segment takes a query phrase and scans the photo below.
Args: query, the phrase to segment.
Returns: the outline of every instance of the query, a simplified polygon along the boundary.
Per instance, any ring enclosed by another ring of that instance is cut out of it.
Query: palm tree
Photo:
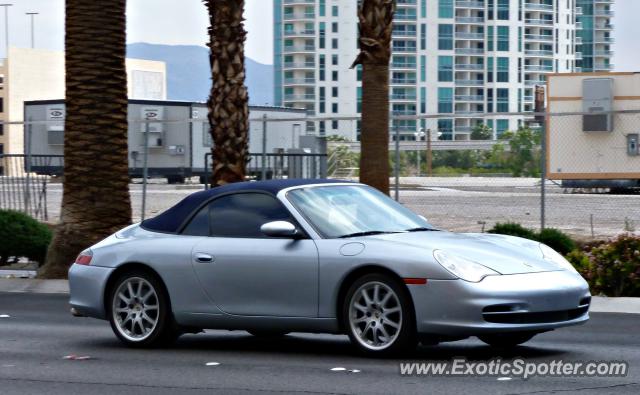
[[[209,13],[210,25],[208,30],[212,84],[210,95],[207,104],[211,135],[214,143],[212,148],[213,162],[211,185],[217,186],[235,182],[244,181],[246,173],[246,164],[248,160],[248,93],[245,84],[245,67],[244,46],[246,35],[243,22],[244,0],[204,0]]]
[[[360,36],[359,40],[360,52],[352,67],[362,64],[362,107],[360,181],[374,187],[387,194],[389,193],[389,178],[390,172],[389,155],[389,64],[391,53],[392,22],[396,4],[395,0],[363,0],[358,11]]]
[[[65,278],[70,265],[81,251],[131,222],[131,208],[129,190],[127,139],[127,87],[125,63],[125,0],[66,0],[65,70],[66,74],[66,111],[64,145],[64,174],[61,216],[47,254],[46,263],[39,275],[48,278]]]

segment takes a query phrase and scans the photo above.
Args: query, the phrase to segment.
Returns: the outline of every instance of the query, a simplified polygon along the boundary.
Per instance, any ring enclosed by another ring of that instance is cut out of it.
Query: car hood
[[[501,274],[517,274],[564,270],[554,263],[544,259],[538,243],[533,241],[511,236],[492,234],[475,234],[471,233],[463,234],[440,231],[426,231],[420,232],[385,234],[360,239],[375,243],[389,243],[396,246],[403,245],[423,249],[431,262],[433,259],[433,250],[442,250],[465,258],[481,264]]]

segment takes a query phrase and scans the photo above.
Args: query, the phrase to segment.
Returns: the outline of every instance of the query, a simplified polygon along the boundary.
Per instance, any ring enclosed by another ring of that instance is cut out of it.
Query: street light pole
[[[31,22],[31,47],[32,49],[35,48],[34,31],[34,19],[35,15],[39,15],[39,13],[35,12],[27,12],[26,15],[30,16]]]
[[[4,4],[0,4],[0,7],[4,7],[5,25],[5,43],[6,53],[5,57],[8,58],[9,44],[9,38],[8,17],[8,7],[12,6],[13,4],[6,3]]]
[[[416,151],[417,157],[417,174],[419,178],[421,175],[421,153],[419,147]],[[416,142],[422,141],[421,140],[424,136],[425,138],[425,133],[424,128],[420,128],[420,130],[414,134],[416,138]]]

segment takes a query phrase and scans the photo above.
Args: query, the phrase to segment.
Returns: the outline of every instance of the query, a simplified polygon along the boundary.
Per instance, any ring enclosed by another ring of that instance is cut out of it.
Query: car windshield
[[[298,209],[323,237],[330,238],[361,236],[386,233],[435,230],[427,221],[375,189],[370,187],[358,185],[334,185],[294,189],[287,193],[287,198]]]

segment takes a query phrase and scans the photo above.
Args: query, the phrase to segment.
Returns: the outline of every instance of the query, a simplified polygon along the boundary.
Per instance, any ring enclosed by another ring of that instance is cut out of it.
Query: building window
[[[338,55],[334,55],[336,54],[332,55],[332,65],[337,66],[338,64]]]
[[[509,51],[509,27],[507,26],[498,26],[497,31],[497,50],[500,51]]]
[[[338,49],[338,40],[339,39],[336,38],[332,39],[332,49]]]
[[[438,27],[439,38],[438,41],[438,49],[443,50],[453,50],[453,25],[449,24],[440,24]]]
[[[320,22],[319,25],[319,48],[323,49],[325,48],[326,34],[326,26],[325,22]]]
[[[438,113],[453,113],[453,88],[447,88],[440,87],[438,90]]]
[[[439,10],[438,14],[439,18],[453,18],[453,10],[454,10],[453,6],[454,0],[439,0]]]
[[[425,55],[421,55],[420,58],[420,66],[421,82],[426,82],[426,73],[427,75],[426,68],[426,57]]]
[[[339,15],[339,10],[338,6],[334,6],[336,5],[332,6],[332,16],[334,17],[338,17]]]
[[[362,65],[358,65],[357,67],[356,65],[356,71],[357,81],[362,81]]]
[[[451,119],[438,119],[438,132],[441,133],[440,140],[452,140],[453,138],[453,120]]]
[[[495,0],[487,0],[488,16],[488,20],[493,20],[494,18]]]
[[[422,114],[426,114],[426,110],[427,96],[426,98],[427,92],[425,87],[421,87],[420,90],[420,111]]]
[[[322,18],[323,17],[326,15],[326,0],[319,0],[319,14]]]
[[[319,135],[321,136],[325,136],[326,134],[326,126],[325,122],[327,121],[320,121],[319,124]]]
[[[325,113],[326,111],[326,106],[325,102],[326,98],[326,88],[324,87],[319,87],[319,113]]]
[[[426,18],[427,16],[427,9],[426,0],[421,0],[421,16],[422,18]]]
[[[420,33],[420,45],[422,50],[426,50],[426,41],[427,31],[426,24],[421,24]]]
[[[509,58],[505,57],[498,57],[497,60],[497,82],[509,82]]]
[[[500,119],[496,121],[496,130],[497,138],[499,138],[508,130],[509,126],[509,121],[505,119]]]
[[[453,82],[453,56],[438,56],[438,81],[443,82]]]
[[[487,60],[487,82],[494,82],[494,58],[492,57],[488,57]]]
[[[509,1],[511,0],[497,0],[497,19],[500,20],[509,20]]]
[[[494,51],[494,27],[492,26],[488,26],[487,29],[487,50],[490,51]]]
[[[320,56],[319,54],[319,80],[321,81],[325,81],[325,70],[326,64],[325,55],[321,54]]]
[[[338,91],[339,93],[339,88],[337,87],[332,87],[332,97],[337,98],[339,96]]]
[[[332,24],[332,33],[338,33],[338,23],[334,22]]]
[[[338,71],[332,71],[332,81],[338,81]]]
[[[498,88],[496,91],[497,101],[496,112],[509,112],[509,89],[505,88]]]
[[[489,113],[493,113],[494,111],[494,104],[493,89],[487,89],[487,112]]]
[[[361,87],[357,87],[357,92],[356,90],[357,96],[357,113],[361,113],[362,111],[362,89]]]
[[[332,113],[337,114],[338,112],[338,103],[332,103]]]
[[[332,120],[332,128],[333,130],[337,130],[338,128],[338,121],[336,120]]]

